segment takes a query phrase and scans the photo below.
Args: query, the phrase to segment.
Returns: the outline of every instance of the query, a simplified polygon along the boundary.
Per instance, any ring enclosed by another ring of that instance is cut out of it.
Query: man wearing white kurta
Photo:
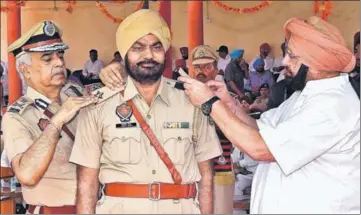
[[[241,109],[240,105],[229,97],[224,84],[214,81],[204,84],[192,79],[182,77],[178,79],[185,82],[184,86],[191,102],[195,105],[205,107],[208,103],[209,99],[216,95],[222,100],[213,103],[208,109],[212,118],[230,141],[253,159],[260,161],[253,179],[251,202],[251,213],[281,214],[286,213],[339,213],[344,214],[349,213],[360,214],[360,101],[347,76],[340,75],[341,72],[351,72],[355,65],[355,58],[348,48],[340,32],[335,27],[318,17],[311,17],[306,20],[294,18],[287,21],[284,27],[284,33],[287,40],[287,50],[284,63],[293,79],[290,86],[297,91],[279,107],[265,112],[258,121],[251,118]]]
[[[316,213],[322,213],[359,212],[360,196],[360,107],[359,101],[346,75],[333,78],[308,82],[304,90],[295,92],[291,97],[278,108],[265,112],[257,122],[260,133],[277,162],[259,164],[253,179],[253,187],[258,187],[257,192],[252,192],[252,213],[305,213],[309,212]],[[348,103],[346,112],[343,105]],[[353,209],[347,205],[354,205]]]
[[[218,70],[221,72],[216,76],[215,80],[220,81],[224,81],[225,69],[230,62],[231,60],[230,54],[229,56],[228,51],[228,47],[224,45],[221,45],[217,51],[219,55],[219,58],[217,64]]]
[[[254,175],[255,172],[257,168],[258,162],[252,159],[246,154],[242,152],[237,148],[235,148],[231,155],[232,157],[232,162],[235,163],[238,168],[243,168],[248,172],[238,173],[236,176],[235,188],[234,193],[234,199],[237,200],[241,200],[248,197],[244,195],[244,191],[246,188],[251,186]]]

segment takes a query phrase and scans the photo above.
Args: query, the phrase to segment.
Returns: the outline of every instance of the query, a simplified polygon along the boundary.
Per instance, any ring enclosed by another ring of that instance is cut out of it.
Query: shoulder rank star
[[[94,96],[98,98],[99,99],[103,99],[103,95],[104,93],[100,91],[97,91],[97,92]]]

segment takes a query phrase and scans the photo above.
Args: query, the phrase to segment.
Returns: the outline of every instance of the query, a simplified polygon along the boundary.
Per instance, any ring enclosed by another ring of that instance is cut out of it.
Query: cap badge
[[[44,32],[47,36],[51,36],[50,37],[55,35],[56,31],[56,27],[55,26],[52,22],[49,21],[45,21]]]
[[[202,51],[200,51],[198,55],[200,57],[204,57],[204,52]]]

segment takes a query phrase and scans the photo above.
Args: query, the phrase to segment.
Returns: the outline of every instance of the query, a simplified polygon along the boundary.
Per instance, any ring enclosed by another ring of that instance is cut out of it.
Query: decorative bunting
[[[228,5],[217,0],[212,0],[212,3],[216,6],[220,8],[221,8],[227,12],[232,12],[240,14],[253,13],[257,12],[269,6],[272,2],[270,1],[263,1],[259,4],[251,7],[245,8],[237,8],[229,6]]]
[[[102,13],[110,19],[115,23],[120,24],[123,20],[122,18],[114,17],[107,9],[103,4],[98,1],[96,1],[96,5]],[[141,1],[137,4],[135,12],[136,11],[142,9],[143,5],[143,1]],[[110,0],[111,2],[121,4],[129,1],[127,0]],[[158,12],[160,10],[160,6],[161,0],[158,0],[157,3],[157,8]]]
[[[5,7],[0,6],[0,11],[3,12],[7,12],[11,11],[14,7],[18,7],[19,8],[23,6],[25,6],[25,1],[28,1],[26,0],[19,0],[21,1],[17,1],[16,3],[9,6],[3,6]]]
[[[74,0],[64,0],[68,5],[66,11],[71,14],[73,11],[73,6],[75,6],[77,2]]]
[[[331,13],[333,7],[333,3],[331,1],[327,0],[318,0],[314,1],[314,7],[313,11],[316,16],[319,12],[320,14],[322,19],[327,21],[328,17]]]

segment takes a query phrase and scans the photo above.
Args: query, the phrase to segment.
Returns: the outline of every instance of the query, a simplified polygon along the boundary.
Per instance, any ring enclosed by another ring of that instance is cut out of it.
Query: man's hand
[[[216,96],[220,98],[220,100],[226,103],[230,102],[232,101],[232,97],[229,92],[225,83],[223,82],[211,80],[206,83],[206,85],[212,89]]]
[[[60,130],[64,124],[70,121],[76,114],[80,109],[89,105],[92,104],[96,103],[98,99],[96,97],[92,96],[88,96],[86,97],[69,97],[62,105],[59,111],[52,117],[51,122]]]
[[[99,76],[103,84],[111,89],[118,88],[122,87],[125,83],[124,82],[126,75],[124,66],[120,63],[118,62],[114,62],[107,66],[102,69]]]
[[[182,76],[178,78],[179,81],[184,82],[184,86],[186,95],[190,98],[190,102],[194,105],[199,107],[210,99],[215,95],[211,89],[205,84],[201,82],[191,78],[187,77],[182,77]]]

